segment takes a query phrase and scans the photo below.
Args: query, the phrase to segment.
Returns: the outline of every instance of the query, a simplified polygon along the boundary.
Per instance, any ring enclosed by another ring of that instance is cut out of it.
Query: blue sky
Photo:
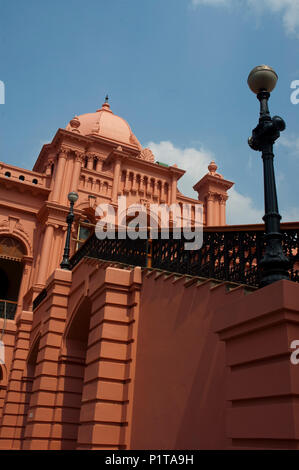
[[[291,103],[291,82],[299,79],[299,0],[84,0],[43,1],[37,0],[0,0],[0,80],[6,84],[5,104],[0,106],[0,160],[31,169],[43,143],[50,141],[59,127],[65,127],[72,116],[94,111],[99,108],[108,92],[112,110],[127,120],[141,143],[152,148],[157,160],[171,164],[176,163],[187,171],[180,184],[180,189],[189,195],[196,197],[192,187],[205,172],[208,163],[213,157],[219,167],[219,172],[236,183],[228,203],[228,223],[259,223],[263,214],[263,191],[262,162],[259,154],[248,147],[247,139],[258,120],[258,100],[248,89],[246,81],[249,71],[256,65],[266,63],[274,67],[280,78],[270,100],[270,113],[280,115],[286,120],[287,128],[275,149],[276,155],[275,162],[280,210],[284,221],[299,220],[299,193],[298,184],[299,162],[299,106]]]

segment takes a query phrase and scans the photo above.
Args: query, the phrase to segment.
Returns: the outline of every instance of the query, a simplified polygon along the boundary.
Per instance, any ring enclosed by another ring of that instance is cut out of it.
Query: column
[[[54,229],[53,225],[50,224],[46,225],[46,226],[42,248],[40,260],[39,272],[38,275],[37,284],[42,285],[44,286],[45,284],[48,272],[49,261],[50,259],[51,247],[54,234]]]
[[[220,224],[218,224],[222,226],[226,225],[226,202],[228,198],[228,196],[221,195],[220,198]]]
[[[93,170],[93,164],[94,156],[89,154],[88,156],[87,154],[87,169],[92,170]]]
[[[112,198],[112,203],[116,203],[117,201],[117,197],[119,185],[119,181],[121,166],[121,159],[119,158],[118,157],[115,161],[114,170],[114,174],[112,190],[112,195],[111,200]]]
[[[72,439],[76,431],[75,426],[67,426],[67,419],[62,412],[63,404],[58,401],[60,386],[63,390],[64,383],[59,383],[59,358],[67,313],[69,295],[72,278],[72,271],[56,269],[50,279],[49,288],[45,307],[43,306],[42,324],[40,328],[40,337],[28,414],[23,446],[24,450],[61,450],[63,440]]]
[[[99,172],[102,170],[102,166],[103,162],[102,158],[99,157],[97,158],[96,171]]]
[[[177,190],[177,181],[175,175],[172,175],[171,184],[171,200],[170,198],[171,203],[175,203],[176,202]]]
[[[219,226],[220,224],[220,199],[218,194],[214,194],[213,209],[213,225],[215,226]]]
[[[125,175],[124,188],[124,192],[129,192],[129,172],[127,169]]]
[[[92,298],[92,309],[85,370],[77,448],[78,450],[97,449],[128,449],[130,438],[129,434],[132,423],[132,409],[134,379],[133,375],[135,366],[136,354],[136,347],[140,302],[139,298],[142,280],[141,275],[141,269],[137,267],[131,272],[108,267],[102,278],[97,278],[98,287]]]
[[[207,200],[206,207],[207,207],[206,214],[206,221],[207,226],[212,226],[213,224],[213,217],[214,205],[214,201],[213,203],[214,197],[213,195],[210,191],[207,195],[206,202]]]
[[[54,162],[55,161],[51,158],[52,159],[49,159],[46,165],[46,172],[45,170],[46,176],[51,176],[52,165]]]
[[[76,192],[78,190],[80,174],[83,160],[83,154],[80,152],[75,152],[75,160],[74,167],[73,176],[70,189],[71,191],[75,191]]]
[[[23,268],[23,272],[22,279],[19,292],[18,301],[18,309],[22,308],[24,295],[26,294],[29,288],[29,283],[32,267],[32,257],[26,256],[24,256],[23,261],[24,265]]]
[[[153,196],[158,198],[158,183],[156,179],[154,179],[154,187]]]
[[[132,191],[136,192],[137,190],[137,178],[136,180],[137,176],[136,173],[133,173],[133,178],[132,187]]]
[[[139,190],[140,194],[144,194],[145,190],[144,177],[143,175],[140,175],[140,185]]]
[[[60,193],[62,185],[63,178],[66,161],[68,154],[68,150],[66,149],[61,149],[61,150],[58,157],[58,162],[55,177],[54,183],[54,187],[52,193],[51,200],[55,202],[59,202]]]
[[[152,194],[151,187],[151,179],[149,178],[148,177],[147,184],[146,194],[149,196]]]
[[[71,190],[72,192],[71,186],[72,178],[74,171],[74,158],[68,158],[68,159],[66,163],[62,185],[62,189],[60,195],[60,203],[68,206],[69,204],[68,199],[68,195]]]
[[[9,378],[6,394],[0,430],[0,449],[21,449],[24,432],[24,428],[26,423],[31,385],[27,379],[26,375],[26,361],[28,354],[30,334],[32,323],[32,312],[23,311],[17,318],[17,329],[15,339],[14,349]]]

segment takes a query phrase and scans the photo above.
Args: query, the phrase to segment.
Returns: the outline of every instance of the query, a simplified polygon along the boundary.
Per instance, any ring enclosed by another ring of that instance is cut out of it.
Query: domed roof
[[[91,136],[102,137],[123,143],[137,146],[140,150],[142,147],[138,140],[132,132],[128,123],[122,118],[114,114],[111,110],[108,102],[108,98],[106,96],[106,100],[101,109],[98,110],[94,113],[89,113],[74,117],[66,127],[66,130],[71,131],[86,136]]]

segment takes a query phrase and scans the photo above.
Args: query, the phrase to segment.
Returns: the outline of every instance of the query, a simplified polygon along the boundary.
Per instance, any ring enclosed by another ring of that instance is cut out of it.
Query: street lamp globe
[[[253,68],[248,77],[247,83],[249,87],[253,93],[257,94],[262,91],[266,91],[270,93],[275,87],[278,79],[278,76],[274,70],[270,66],[266,65],[260,65]]]
[[[73,203],[75,203],[78,199],[79,196],[78,195],[76,192],[73,191],[69,193],[68,196],[68,200]]]

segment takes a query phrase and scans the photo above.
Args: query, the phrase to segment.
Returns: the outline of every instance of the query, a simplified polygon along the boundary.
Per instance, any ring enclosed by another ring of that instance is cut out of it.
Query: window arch
[[[20,261],[24,256],[26,254],[26,250],[24,246],[20,241],[13,237],[3,236],[1,237],[0,238],[0,258],[13,259]]]
[[[18,240],[12,237],[6,236],[1,236],[0,239],[0,317],[3,317],[13,319],[16,311],[23,270],[23,265],[22,260],[26,253],[25,246]]]

